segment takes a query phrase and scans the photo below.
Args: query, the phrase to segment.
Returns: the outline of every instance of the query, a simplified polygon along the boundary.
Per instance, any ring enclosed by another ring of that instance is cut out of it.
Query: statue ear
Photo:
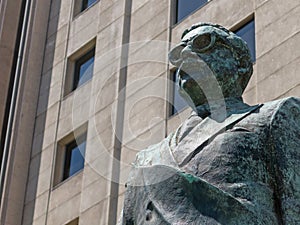
[[[251,65],[249,65],[249,59],[245,57],[242,57],[240,60],[238,72],[240,75],[244,75],[245,73],[249,73],[249,71],[251,67]]]
[[[238,77],[238,82],[243,90],[245,89],[252,75],[253,71],[253,67],[251,59],[248,58],[250,57],[243,57],[240,59],[240,63],[238,71],[239,79]]]

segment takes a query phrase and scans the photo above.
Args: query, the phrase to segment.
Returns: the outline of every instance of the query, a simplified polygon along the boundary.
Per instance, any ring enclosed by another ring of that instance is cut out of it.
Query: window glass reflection
[[[65,154],[65,159],[63,175],[63,180],[64,180],[72,176],[84,168],[84,163],[86,144],[86,134],[84,134],[79,137],[68,144],[66,145]]]
[[[252,61],[253,62],[257,61],[256,60],[255,40],[255,24],[254,20],[252,20],[242,27],[235,32],[236,34],[246,41],[250,50]]]
[[[177,81],[178,81],[178,77],[176,76],[176,72],[173,72],[171,77],[173,82],[172,81],[173,89],[173,99],[171,109],[170,115],[173,115],[181,111],[188,106],[184,99],[179,95]]]
[[[179,22],[184,18],[189,15],[197,9],[201,7],[207,3],[209,1],[207,0],[177,0],[177,15],[176,22]]]
[[[74,77],[73,90],[85,83],[92,78],[94,65],[94,59],[95,49],[92,50],[77,60],[75,64],[75,72]]]

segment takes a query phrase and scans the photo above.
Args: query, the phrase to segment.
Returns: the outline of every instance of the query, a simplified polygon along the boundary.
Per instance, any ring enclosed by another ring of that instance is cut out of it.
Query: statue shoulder
[[[278,141],[286,139],[295,139],[296,142],[300,144],[300,139],[295,137],[298,137],[298,135],[300,128],[300,98],[292,97],[287,98],[278,100],[273,102],[273,108],[271,116],[269,123],[270,132],[272,137]]]
[[[171,140],[175,133],[171,133],[171,134],[160,142],[156,144],[150,146],[136,154],[136,158],[134,164],[134,165],[138,167],[165,164],[172,164],[170,156],[170,144]]]
[[[300,201],[300,180],[299,167],[300,159],[299,155],[300,143],[300,138],[299,134],[300,126],[300,99],[292,97],[281,100],[272,116],[270,124],[270,141],[272,144],[272,158],[271,162],[276,163],[274,174],[280,174],[279,176],[273,175],[276,177],[277,187],[281,187],[278,190],[278,194],[281,200],[282,209],[284,217],[283,220],[291,222],[288,224],[299,224],[300,217],[294,215],[299,215]]]
[[[294,97],[290,97],[278,100],[277,100],[273,102],[274,108],[274,109],[271,120],[271,126],[277,125],[275,124],[277,123],[289,123],[289,122],[298,120],[300,123],[300,98]]]
[[[268,123],[272,126],[275,121],[283,119],[284,118],[278,118],[283,116],[285,117],[284,119],[286,120],[293,119],[293,116],[295,113],[300,111],[300,98],[294,97],[290,97],[282,99],[281,99],[268,102],[264,103],[259,112],[261,112],[259,114],[264,118],[270,118],[268,119]]]

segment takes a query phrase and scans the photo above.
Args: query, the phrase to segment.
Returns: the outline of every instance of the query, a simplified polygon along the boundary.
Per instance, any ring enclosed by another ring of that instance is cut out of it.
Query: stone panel
[[[56,33],[58,29],[59,15],[60,14],[56,14],[56,15],[49,19],[48,26],[47,36],[48,38]],[[65,23],[64,25],[66,25]]]
[[[257,32],[257,58],[271,50],[279,45],[291,37],[300,32],[300,16],[299,18],[300,10],[300,2],[299,4],[296,8],[292,9],[289,13],[284,15],[276,20],[259,32]],[[258,17],[256,21],[260,21]],[[282,5],[278,5],[279,8]],[[291,24],[289,25],[287,27],[287,24]]]
[[[36,117],[35,130],[35,135],[41,134],[44,130],[57,121],[59,105],[57,102],[56,104],[55,104],[49,108],[49,110],[40,114]]]
[[[73,1],[71,0],[57,0],[61,2],[55,4],[60,4],[59,12],[58,14],[56,13],[58,9],[57,8],[53,8],[53,12],[51,12],[51,17],[49,21],[47,37],[49,37],[56,33],[57,31],[58,30],[68,23],[70,19],[72,7],[73,7],[71,3]]]
[[[260,7],[261,6],[271,0],[255,0],[255,4],[256,8]]]
[[[297,46],[300,41],[300,33],[297,33],[277,47],[272,49],[272,50],[258,59],[257,60],[257,80],[259,83],[264,79],[290,63],[294,60],[300,57],[300,51],[295,51],[295,46]]]
[[[166,115],[166,101],[165,92],[166,83],[164,79],[156,79],[151,81],[153,82],[147,84],[147,82],[143,82],[141,83],[147,85],[138,90],[134,90],[135,92],[131,94],[129,93],[126,101],[125,108],[124,135],[123,144],[129,141],[143,133],[155,124],[164,119]],[[130,84],[127,85],[130,86]]]
[[[63,78],[64,72],[64,67],[65,61],[62,61],[56,65],[50,70],[46,72],[42,75],[42,81],[40,89],[42,90],[46,90],[56,85],[58,84],[56,83],[61,83]]]
[[[61,44],[67,39],[68,31],[68,26],[67,24],[63,26],[58,30],[52,36],[48,37],[46,45],[46,48],[53,49],[57,47]]]
[[[117,110],[113,107],[117,104],[112,104],[114,105],[108,105],[102,110],[98,112],[94,112],[94,116],[90,119],[89,128],[89,137],[92,138],[99,135],[102,132],[109,127],[111,127],[114,125],[113,122],[115,119],[115,110]]]
[[[83,33],[82,32],[84,29],[92,24],[94,24],[97,28],[99,13],[98,15],[99,9],[99,2],[95,4],[86,11],[82,12],[80,15],[73,19],[70,26],[70,37],[71,37],[79,33]]]
[[[32,204],[34,204],[34,208],[33,219],[36,219],[46,214],[47,210],[48,199],[49,193],[47,192],[37,197],[33,202],[32,200]]]
[[[34,206],[34,202],[31,202],[27,204],[24,204],[24,209],[23,214],[22,225],[31,225],[33,221]]]
[[[279,2],[276,0],[267,0],[269,1],[264,1],[265,4],[259,5],[256,6],[258,7],[256,10],[256,15],[255,15],[257,19],[256,22],[256,31],[259,32],[264,29],[269,25],[274,23],[276,21],[288,14],[295,8],[300,4],[299,0],[291,0],[284,2]],[[280,35],[280,32],[276,33]],[[261,0],[255,0],[258,1],[263,1]],[[292,24],[295,25],[297,24]]]
[[[58,15],[60,11],[61,5],[61,1],[63,0],[52,0],[51,3],[50,14],[49,18],[52,18]]]
[[[101,59],[103,55],[106,55],[111,52],[116,48],[121,46],[122,42],[122,35],[123,27],[124,17],[120,17],[110,24],[106,26],[100,31],[98,31],[97,40],[97,48],[96,50]]]
[[[44,112],[49,108],[55,104],[60,100],[62,88],[62,84],[60,83],[56,83],[54,86],[49,89],[44,90],[40,90],[39,98],[38,102],[37,115]]]
[[[32,223],[31,225],[44,225],[46,222],[46,215],[44,215],[40,217],[35,219]]]
[[[99,203],[107,198],[109,194],[109,190],[110,184],[106,179],[101,177],[100,179],[86,187],[83,187],[81,200],[80,211],[85,211],[91,207]]]
[[[118,0],[120,1],[115,1],[110,7],[106,7],[105,4],[103,8],[100,4],[99,21],[98,32],[100,32],[105,28],[108,26],[109,26],[115,21],[124,15],[125,4],[125,0]],[[123,28],[123,26],[120,27]]]
[[[91,90],[91,85],[92,85],[91,81],[89,81],[77,89],[65,98],[65,100],[61,102],[62,114],[59,116],[61,117],[59,122],[58,133],[58,140],[62,139],[63,137],[87,121],[88,121],[89,117],[90,102]]]
[[[134,32],[135,32],[140,29],[144,32],[146,32],[150,27],[151,31],[150,30],[149,33],[153,32],[155,30],[154,27],[158,27],[158,30],[160,30],[159,27],[163,24],[166,26],[162,29],[164,30],[168,27],[167,22],[168,24],[168,15],[166,12],[168,7],[169,1],[167,0],[151,0],[153,1],[149,1],[141,7],[133,12],[131,16],[131,28],[132,38],[134,38]],[[156,22],[154,21],[159,20],[160,22]]]
[[[54,150],[54,144],[48,147],[40,153],[36,155],[32,158],[31,159],[30,163],[29,174],[28,178],[29,180],[35,177],[38,177],[39,173],[43,172],[46,170],[51,170],[52,164],[54,162],[52,162]]]
[[[107,225],[108,213],[108,199],[106,199],[88,209],[86,211],[82,212],[81,213],[79,221],[79,225]]]
[[[100,111],[111,105],[115,102],[117,98],[118,88],[118,80],[116,79],[116,75],[112,74],[112,75],[105,76],[106,74],[104,73],[100,75],[102,76],[100,77],[95,79],[95,82],[93,82],[93,89],[92,87],[93,96],[91,99],[91,107],[90,109],[93,114],[95,114]],[[116,104],[112,106],[116,107]]]
[[[263,102],[273,100],[284,94],[289,90],[293,89],[294,88],[298,85],[300,84],[300,75],[299,77],[300,72],[299,63],[300,65],[300,60],[298,57],[298,59],[294,61],[286,66],[281,68],[273,74],[265,79],[259,82],[258,85],[257,96],[258,94],[258,99]]]
[[[279,97],[280,98],[284,98],[292,96],[300,97],[300,86],[298,83],[298,85],[292,88]]]
[[[82,187],[86,187],[90,185],[100,179],[103,179],[103,176],[96,171],[89,163],[87,160],[86,162],[83,173],[83,180]]]
[[[67,201],[66,201],[61,205],[55,208],[51,211],[48,214],[47,225],[62,224],[66,224],[79,216],[80,200],[80,194],[78,194],[71,199]]]
[[[108,153],[112,150],[114,137],[113,135],[114,133],[111,127],[106,127],[105,129],[95,136],[89,139],[88,140],[87,144],[86,157],[87,162],[93,161],[96,158],[102,155],[104,154],[102,153]]]
[[[101,151],[100,154],[96,155],[93,159],[89,158],[86,159],[86,164],[88,164],[91,169],[101,177],[100,179],[107,178],[107,179],[111,177],[112,167],[113,157],[112,153],[112,149],[110,149],[106,151]],[[88,181],[86,184],[89,185]]]
[[[65,202],[72,201],[73,198],[77,198],[75,197],[81,194],[82,183],[83,171],[79,172],[75,175],[71,177],[59,184],[52,190],[49,203],[49,211],[53,211],[52,210],[57,208],[65,203]]]
[[[27,184],[27,188],[25,202],[26,203],[33,201],[48,192],[50,188],[51,176],[51,169],[46,169],[46,170],[39,172],[38,176],[33,177],[28,180]],[[53,160],[51,159],[50,159],[51,161]]]
[[[42,149],[48,148],[47,147],[55,142],[56,133],[56,129],[57,129],[56,123],[54,123],[51,125],[44,131],[43,136],[43,140]]]
[[[70,55],[84,47],[84,46],[95,38],[97,34],[96,25],[98,25],[94,22],[95,23],[91,23],[84,27],[81,31],[77,33],[72,36],[70,36],[67,55],[70,56]]]
[[[143,82],[144,79],[146,83],[153,79],[162,77],[162,74],[166,74],[168,71],[167,72],[167,67],[165,63],[161,62],[145,61],[147,62],[138,62],[134,64],[129,65],[128,70],[128,82],[133,85],[136,83],[139,84],[137,83]],[[134,89],[140,88],[142,87],[134,87]],[[132,89],[130,92],[133,93]]]
[[[67,44],[68,43],[64,42],[54,48],[52,45],[48,45],[46,48],[45,52],[43,68],[43,73],[45,73],[51,69],[53,67],[64,60],[66,52],[66,48]]]
[[[43,141],[44,137],[43,138],[44,133],[40,133],[42,134],[35,135],[33,138],[32,148],[31,153],[31,157],[33,157],[37,154],[41,152],[42,150]]]
[[[163,8],[165,9],[159,11],[159,14],[155,15],[155,17],[148,21],[147,21],[143,24],[136,27],[132,27],[131,32],[130,41],[133,42],[147,41],[150,40],[159,35],[163,32],[167,32],[167,28],[169,27],[169,23],[168,18],[165,12],[167,8]],[[143,19],[141,18],[137,18],[137,21],[143,21]],[[133,14],[133,18],[135,18],[134,16]],[[141,16],[143,15],[138,15]],[[133,26],[133,21],[132,24]]]
[[[149,0],[133,0],[132,3],[132,12],[136,12],[134,11],[139,10],[139,8],[143,7],[143,6],[149,2]]]

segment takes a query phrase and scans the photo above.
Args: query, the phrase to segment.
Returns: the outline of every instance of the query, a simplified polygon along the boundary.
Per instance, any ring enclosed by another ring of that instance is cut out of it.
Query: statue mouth
[[[184,61],[178,69],[177,74],[179,82],[179,87],[184,88],[188,87],[193,84],[194,86],[196,82],[197,83],[202,82],[203,78],[205,78],[207,74],[206,67],[207,69],[207,66],[205,62],[204,62],[200,59],[196,60],[194,60]]]
[[[192,77],[191,75],[190,77],[190,73],[188,73],[183,70],[179,69],[177,73],[178,79],[178,84],[181,89],[183,89],[188,88],[191,84],[191,83],[195,82],[193,78]]]

